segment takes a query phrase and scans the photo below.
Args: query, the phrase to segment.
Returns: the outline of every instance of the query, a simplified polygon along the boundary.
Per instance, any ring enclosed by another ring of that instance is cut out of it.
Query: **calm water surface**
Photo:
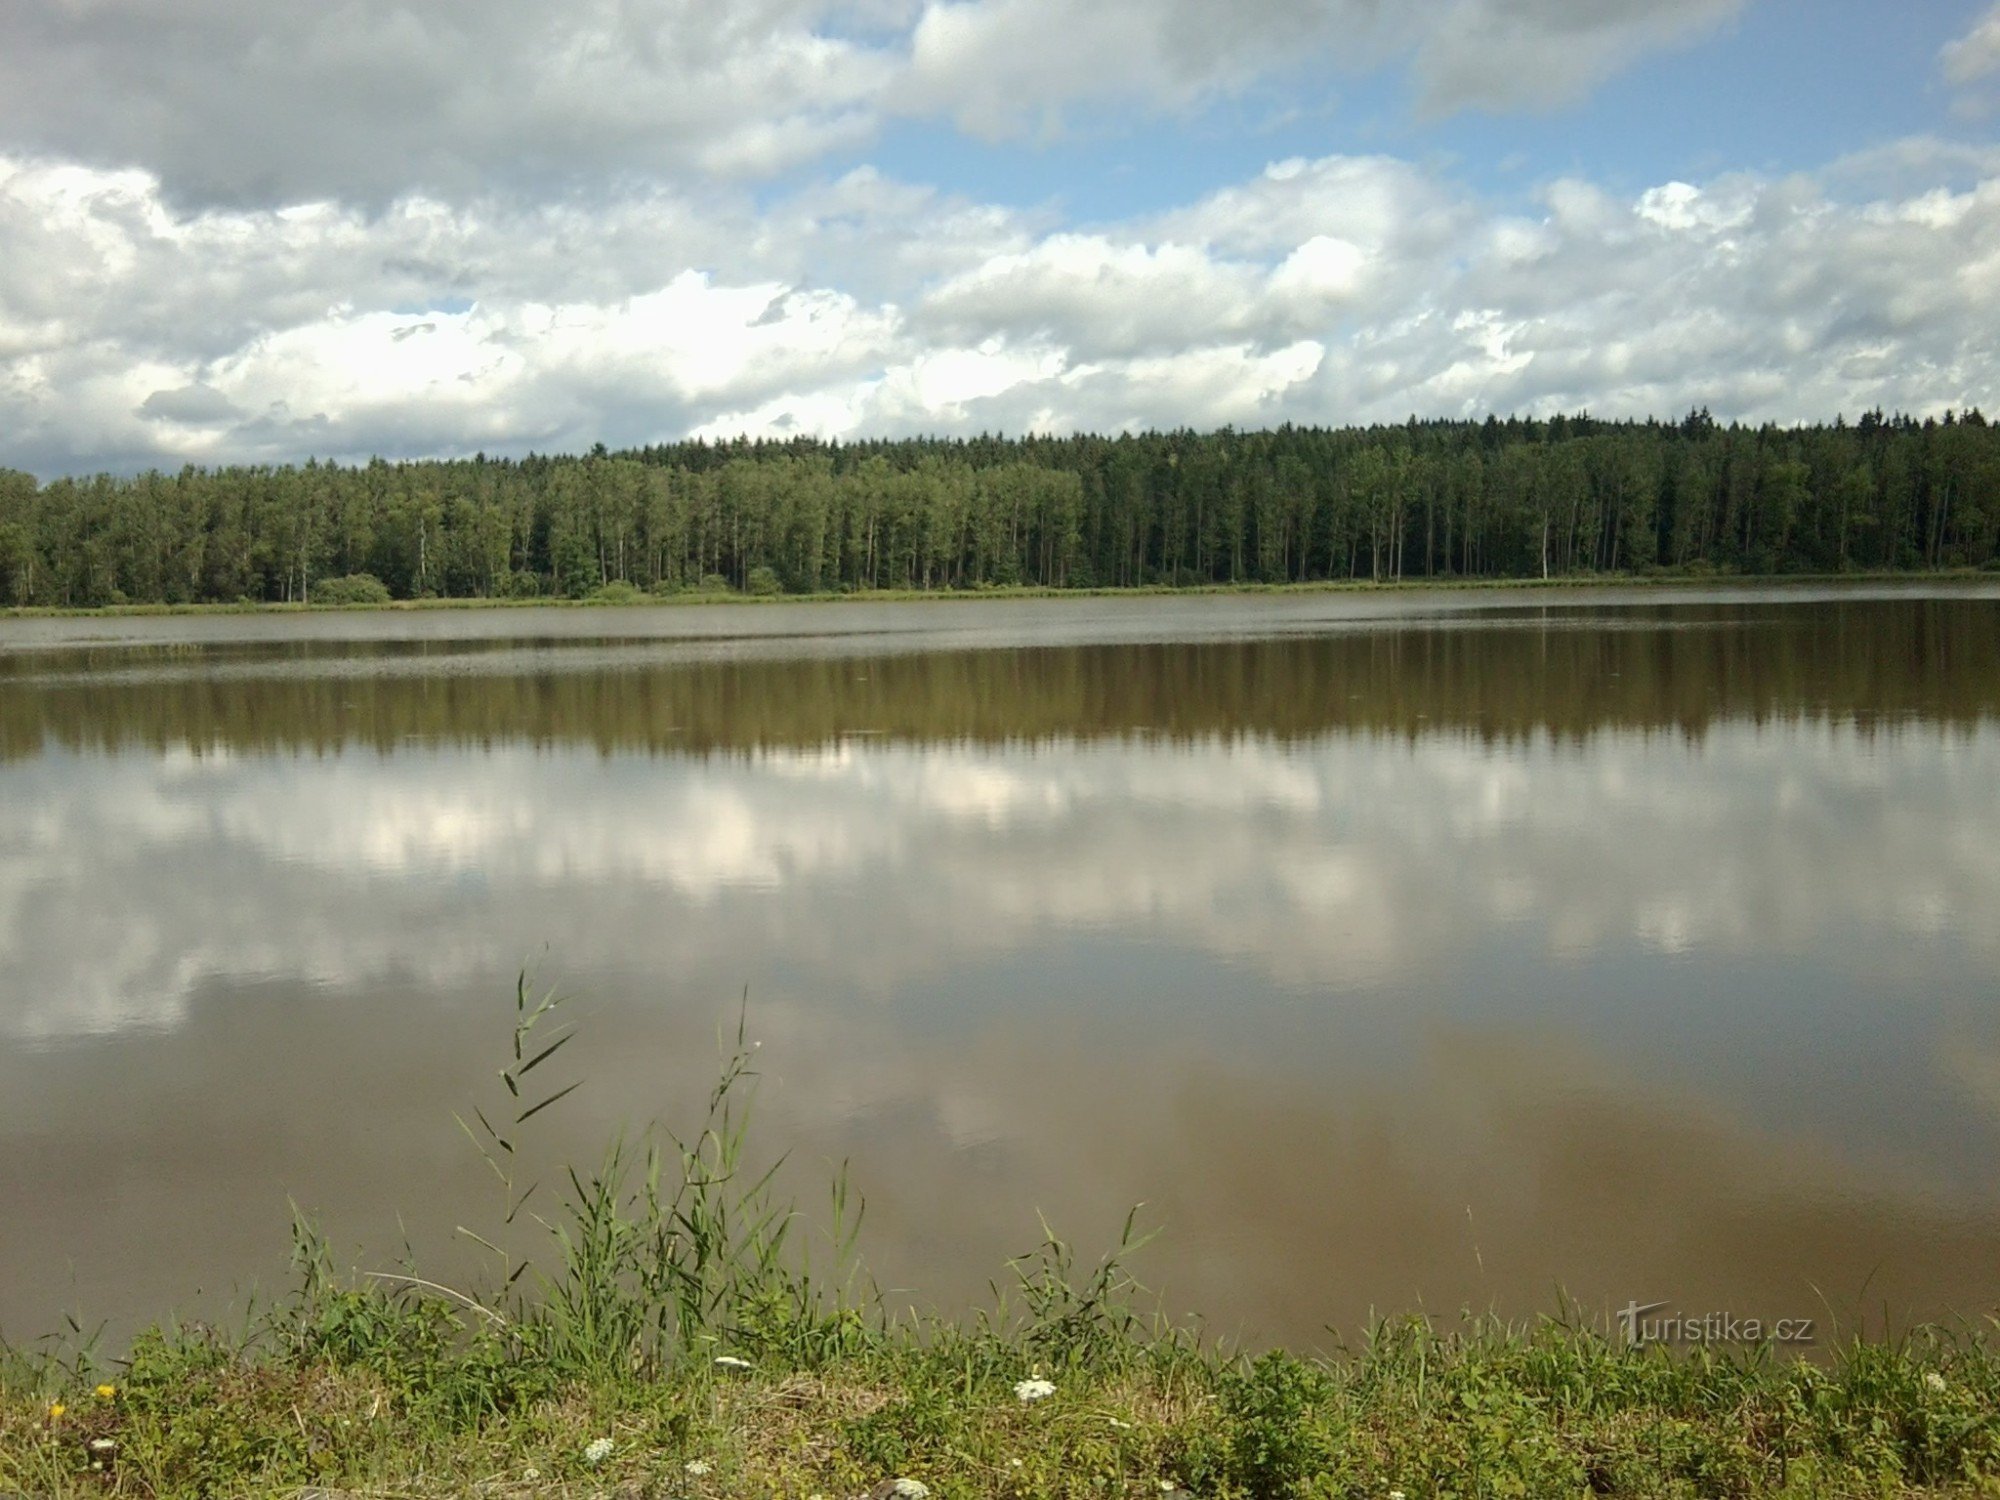
[[[1757,1316],[1985,1314],[2000,1299],[2000,588],[1356,596],[0,622],[0,1336],[26,1340],[72,1313],[122,1329],[174,1309],[218,1315],[284,1280],[290,1198],[357,1264],[386,1264],[408,1243],[436,1275],[476,1275],[453,1226],[489,1227],[497,1200],[452,1114],[489,1095],[524,962],[577,996],[581,1091],[545,1117],[544,1157],[590,1156],[620,1124],[691,1121],[740,994],[764,1046],[760,1130],[809,1179],[843,1157],[869,1200],[868,1263],[906,1301],[955,1305],[1036,1238],[1037,1211],[1094,1254],[1135,1201],[1164,1232],[1137,1264],[1144,1280],[1221,1332],[1310,1344],[1377,1311],[1649,1302]]]

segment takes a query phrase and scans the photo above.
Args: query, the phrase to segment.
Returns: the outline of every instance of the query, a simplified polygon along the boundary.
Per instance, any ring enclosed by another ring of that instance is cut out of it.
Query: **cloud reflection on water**
[[[1046,1209],[1086,1244],[1141,1198],[1170,1226],[1148,1260],[1177,1301],[1255,1334],[1297,1337],[1389,1307],[1645,1294],[1797,1312],[1807,1282],[1920,1310],[1980,1311],[2000,1227],[1991,1167],[2000,1144],[2000,726],[1991,682],[1912,673],[1897,690],[1952,709],[1873,722],[1861,710],[1889,664],[1873,661],[1843,702],[1839,631],[1762,678],[1755,642],[1624,640],[1613,654],[1496,637],[1401,648],[1269,644],[1223,658],[1132,657],[1134,703],[1107,710],[1119,665],[1085,655],[860,664],[886,698],[850,704],[851,662],[795,683],[831,704],[788,728],[759,676],[633,676],[490,691],[542,727],[526,738],[482,719],[477,683],[455,683],[450,734],[322,740],[340,705],[308,698],[274,728],[252,686],[202,688],[198,733],[150,733],[132,698],[55,700],[19,696],[63,735],[0,764],[0,1197],[23,1208],[0,1246],[0,1330],[47,1326],[74,1301],[130,1320],[279,1263],[287,1194],[375,1254],[411,1235],[436,1256],[486,1199],[448,1116],[485,1079],[516,966],[537,960],[585,999],[588,1089],[551,1129],[550,1149],[589,1154],[620,1121],[684,1112],[703,1083],[716,1020],[747,984],[772,1076],[766,1125],[805,1162],[850,1156],[873,1204],[876,1268],[921,1296],[976,1291]],[[1034,723],[1078,725],[1016,739],[922,730],[984,713],[958,693],[1028,681]],[[733,753],[660,748],[661,724],[744,735]],[[1249,694],[1237,733],[1229,697],[1189,708],[1172,673],[1198,671],[1210,691]],[[422,723],[430,686],[375,703],[375,724]],[[607,745],[595,731],[622,713],[639,727]],[[845,732],[868,716],[902,725],[890,736]]]
[[[159,758],[53,756],[0,770],[0,962],[21,981],[0,1030],[22,1040],[172,1023],[203,981],[285,976],[339,989],[552,940],[644,970],[720,971],[748,950],[809,948],[816,975],[845,988],[931,983],[971,952],[1020,952],[1066,930],[1110,930],[1244,964],[1269,984],[1309,990],[1466,981],[1494,942],[1528,942],[1554,964],[1601,952],[1867,955],[1937,939],[1989,978],[2000,966],[1999,732],[1728,724],[1697,749],[1662,735],[1607,733],[1585,751],[1545,744],[1495,750],[1455,733],[1402,742],[1355,734],[1303,743],[1067,743],[1016,749],[846,744],[725,761],[499,749],[480,754],[338,755],[310,760],[171,752]]]

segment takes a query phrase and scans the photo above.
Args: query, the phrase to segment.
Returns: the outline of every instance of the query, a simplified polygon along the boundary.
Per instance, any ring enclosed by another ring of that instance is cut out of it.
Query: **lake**
[[[494,1097],[521,968],[564,990],[581,1031],[560,1072],[585,1086],[534,1122],[536,1160],[590,1159],[620,1126],[693,1124],[744,995],[763,1075],[756,1128],[811,1208],[841,1160],[867,1200],[866,1261],[897,1302],[957,1309],[1039,1238],[1038,1212],[1094,1259],[1135,1203],[1160,1234],[1133,1266],[1168,1308],[1233,1338],[1322,1345],[1380,1313],[1650,1304],[1768,1318],[1981,1316],[2000,1303],[2000,584],[1948,586],[1491,591],[0,621],[0,1336],[22,1343],[74,1317],[118,1331],[173,1311],[223,1318],[286,1286],[291,1202],[321,1223],[343,1262],[472,1279],[480,1261],[456,1226],[490,1229],[500,1207],[492,1178],[453,1118]]]

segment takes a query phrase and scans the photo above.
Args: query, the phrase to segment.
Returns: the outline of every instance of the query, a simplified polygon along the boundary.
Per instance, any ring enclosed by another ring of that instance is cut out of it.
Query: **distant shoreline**
[[[0,621],[21,619],[382,613],[495,609],[571,609],[670,608],[705,605],[867,604],[929,602],[947,603],[1044,599],[1275,596],[1419,591],[1512,592],[1574,588],[1650,590],[1674,587],[1749,588],[1783,586],[2000,581],[1994,568],[1941,570],[1887,570],[1835,573],[1744,574],[1715,572],[1614,575],[1573,574],[1547,578],[1405,578],[1398,580],[1338,579],[1303,582],[1075,587],[1020,585],[959,589],[894,589],[765,594],[695,590],[608,597],[451,597],[350,604],[275,601],[117,604],[93,607],[19,606],[0,609]]]

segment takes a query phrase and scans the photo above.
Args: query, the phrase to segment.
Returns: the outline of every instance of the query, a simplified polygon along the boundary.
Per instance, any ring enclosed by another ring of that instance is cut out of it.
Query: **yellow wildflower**
[[[117,1394],[117,1389],[114,1384],[104,1383],[95,1387],[95,1395],[101,1399],[113,1399]]]
[[[48,1413],[51,1420],[61,1419],[67,1409],[62,1403],[57,1402],[50,1405]]]

